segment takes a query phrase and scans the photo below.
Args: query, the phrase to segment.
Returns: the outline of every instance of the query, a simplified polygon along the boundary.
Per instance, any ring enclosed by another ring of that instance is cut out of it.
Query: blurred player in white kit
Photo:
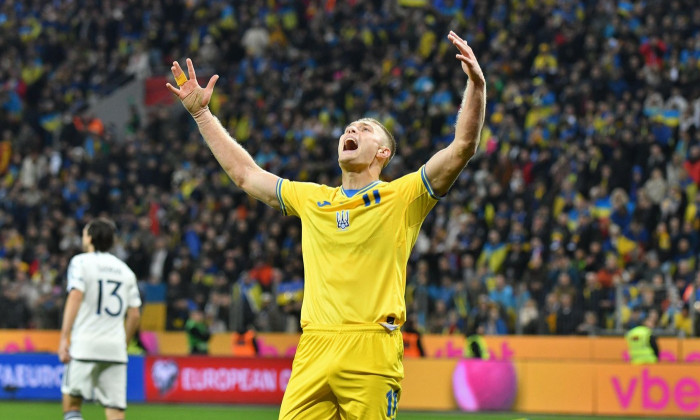
[[[139,325],[141,304],[135,275],[126,264],[108,252],[113,246],[116,228],[113,222],[102,217],[92,221],[83,229],[82,242],[84,253],[74,256],[70,262],[67,274],[67,285],[68,295],[64,311],[58,355],[60,360],[66,364],[62,386],[64,420],[82,420],[81,409],[83,399],[96,400],[104,407],[107,420],[125,420],[126,401],[127,345]]]

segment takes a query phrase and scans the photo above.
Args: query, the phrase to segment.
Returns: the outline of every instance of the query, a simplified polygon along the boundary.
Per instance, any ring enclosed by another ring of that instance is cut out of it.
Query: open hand
[[[481,84],[485,83],[485,78],[478,62],[471,48],[466,41],[461,38],[451,30],[447,38],[458,48],[459,52],[456,57],[461,63],[463,71],[467,74],[470,80],[474,83]]]
[[[213,75],[207,84],[206,88],[202,88],[197,82],[195,70],[191,59],[187,58],[186,61],[188,69],[189,79],[177,88],[166,82],[166,87],[182,101],[183,105],[192,115],[196,115],[206,108],[211,98],[215,84],[220,77],[217,75]],[[180,77],[184,76],[184,72],[176,60],[171,68],[172,73],[176,80]]]

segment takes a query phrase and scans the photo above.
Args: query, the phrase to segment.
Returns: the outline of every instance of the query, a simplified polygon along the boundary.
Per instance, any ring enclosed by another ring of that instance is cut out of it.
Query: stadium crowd
[[[418,169],[431,155],[450,141],[465,80],[445,37],[450,28],[466,38],[480,59],[488,85],[487,119],[479,153],[425,221],[408,267],[407,298],[409,316],[423,333],[464,333],[469,325],[484,325],[486,334],[596,334],[639,324],[645,317],[658,315],[667,332],[692,335],[700,284],[700,11],[691,0],[612,1],[543,0],[321,1],[67,1],[37,2],[27,0],[0,5],[0,245],[0,328],[58,328],[64,295],[66,263],[80,248],[81,228],[89,218],[103,214],[114,218],[120,228],[120,242],[114,251],[134,270],[143,286],[165,284],[169,329],[182,329],[190,308],[203,307],[213,330],[232,330],[230,309],[243,301],[245,322],[262,331],[296,331],[303,285],[299,223],[246,196],[226,178],[181,107],[153,106],[144,117],[133,108],[124,139],[89,112],[89,105],[125,81],[165,75],[172,61],[192,57],[201,74],[221,74],[211,108],[264,169],[286,178],[339,186],[336,142],[345,125],[363,115],[379,119],[394,133],[399,143],[397,155],[383,175],[389,180]]]

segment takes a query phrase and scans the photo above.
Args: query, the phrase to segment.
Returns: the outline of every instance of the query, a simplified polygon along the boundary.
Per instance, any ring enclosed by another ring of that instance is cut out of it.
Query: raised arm
[[[436,153],[426,164],[425,172],[435,193],[440,196],[445,194],[449,189],[478,148],[481,131],[485,120],[486,86],[484,75],[470,46],[461,38],[451,31],[447,38],[458,48],[459,52],[456,57],[461,63],[462,68],[469,78],[462,100],[455,128],[455,138],[449,146]]]
[[[171,70],[179,88],[167,83],[166,87],[180,99],[184,107],[190,112],[197,124],[201,134],[220,165],[233,181],[237,185],[247,193],[274,208],[279,209],[280,205],[277,199],[276,188],[279,177],[264,170],[258,166],[250,155],[236,140],[231,137],[218,120],[210,111],[208,106],[218,75],[212,76],[205,89],[199,86],[192,62],[188,57],[187,62],[189,81],[178,63],[174,62]]]

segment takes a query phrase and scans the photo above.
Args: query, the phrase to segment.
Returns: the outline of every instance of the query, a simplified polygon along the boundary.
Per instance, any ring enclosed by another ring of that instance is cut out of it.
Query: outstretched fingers
[[[215,85],[220,76],[216,75],[212,76],[204,89],[199,86],[196,77],[196,73],[191,59],[187,57],[186,61],[189,78],[184,74],[183,69],[177,61],[174,61],[171,67],[171,71],[176,82],[177,87],[170,83],[166,83],[166,86],[169,91],[176,95],[182,100],[189,96],[192,92],[197,92],[196,98],[201,98],[200,107],[206,107],[212,95]],[[193,111],[188,104],[187,106],[188,110]]]
[[[475,64],[475,60],[473,58],[460,54],[456,54],[456,58],[460,61],[468,65],[472,65]]]
[[[213,91],[215,85],[219,78],[219,76],[215,74],[210,79],[206,87],[206,90],[211,91]]]
[[[171,71],[174,78],[178,86],[178,88],[174,87],[171,83],[166,83],[166,87],[173,93],[180,96],[181,90],[177,89],[187,81],[187,78],[182,70],[182,69],[177,61],[174,61],[171,67]]]
[[[448,39],[456,46],[462,55],[468,57],[473,55],[471,48],[468,43],[451,30],[448,35]]]
[[[205,93],[202,97],[201,105],[203,106],[207,106],[210,99],[213,93],[213,90],[215,85],[219,78],[219,76],[217,75],[213,75],[210,79],[205,89]]]
[[[166,88],[174,94],[179,96],[180,91],[169,83],[166,83]]]
[[[188,70],[189,78],[192,80],[196,80],[196,75],[192,61],[189,57],[188,59],[187,57],[186,62]]]
[[[172,67],[171,65],[171,70],[174,77],[177,79],[179,75],[184,73],[179,63],[180,62],[174,61]]]

